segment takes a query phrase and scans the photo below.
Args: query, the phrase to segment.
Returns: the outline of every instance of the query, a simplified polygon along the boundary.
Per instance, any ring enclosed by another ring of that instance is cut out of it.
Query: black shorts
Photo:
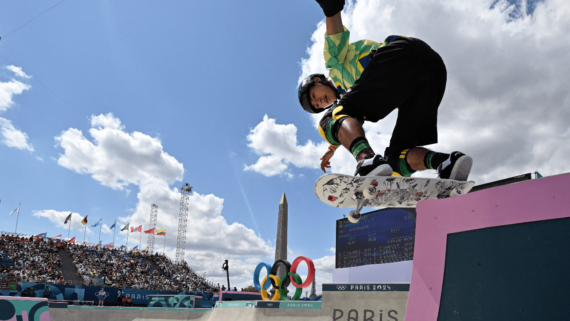
[[[386,149],[384,155],[398,154],[405,149],[437,143],[438,139],[437,126],[437,113],[445,91],[447,76],[447,72],[442,59],[431,47],[421,40],[416,38],[402,38],[374,51],[370,64],[366,68],[347,94],[343,96],[339,104],[351,106],[351,109],[359,109],[359,113],[365,116],[365,120],[375,122],[384,118],[398,107],[398,118],[391,138],[390,145]]]

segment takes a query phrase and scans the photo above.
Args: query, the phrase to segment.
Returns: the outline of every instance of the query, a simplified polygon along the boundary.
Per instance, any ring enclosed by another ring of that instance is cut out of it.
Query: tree
[[[258,289],[254,286],[251,285],[245,288],[244,289],[245,292],[255,292],[259,293],[261,291],[257,290]]]

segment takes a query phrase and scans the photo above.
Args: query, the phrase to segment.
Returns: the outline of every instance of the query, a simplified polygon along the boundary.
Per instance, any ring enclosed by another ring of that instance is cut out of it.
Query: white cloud
[[[29,143],[27,134],[15,128],[10,120],[0,117],[0,142],[9,147],[31,151],[34,151],[33,146]],[[31,86],[14,79],[12,79],[7,82],[0,82],[0,113],[4,112],[14,105],[14,101],[13,99],[14,95],[21,95],[25,90],[29,90]],[[5,68],[13,72],[18,76],[25,78],[31,78],[22,71],[20,67],[9,66]]]
[[[275,119],[272,119],[265,115],[262,122],[252,129],[247,137],[249,142],[248,146],[260,157],[255,164],[245,166],[244,170],[257,172],[269,177],[277,175],[287,175],[290,179],[293,175],[288,172],[288,164],[293,164],[294,166],[306,168],[317,168],[321,165],[319,159],[326,150],[328,145],[323,142],[316,144],[309,140],[305,145],[298,145],[297,140],[297,130],[296,126],[292,124],[284,125],[277,124]]]
[[[183,165],[163,150],[160,140],[139,132],[128,133],[118,118],[111,114],[92,116],[91,121],[92,128],[88,131],[93,140],[87,139],[80,130],[72,128],[66,130],[55,138],[58,145],[63,151],[58,160],[58,164],[80,174],[87,174],[103,185],[113,189],[125,191],[132,185],[138,187],[138,203],[129,216],[118,217],[116,245],[126,239],[127,231],[119,232],[127,222],[132,226],[143,225],[143,230],[148,229],[151,204],[158,204],[158,218],[157,229],[166,229],[166,238],[155,237],[155,250],[163,251],[163,242],[166,241],[166,252],[173,257],[177,236],[181,194],[178,188],[170,188],[171,184],[181,185],[184,172]],[[239,223],[229,224],[222,214],[224,199],[211,194],[204,194],[194,191],[189,197],[186,248],[186,259],[196,271],[207,271],[209,277],[224,279],[220,268],[225,258],[232,260],[232,278],[250,278],[256,263],[252,262],[273,253],[272,245],[255,234],[253,230]],[[138,245],[140,234],[129,235],[129,246]],[[148,241],[146,234],[142,234],[143,249]],[[251,262],[242,257],[252,257]]]
[[[23,91],[28,90],[32,87],[31,86],[14,79],[9,80],[11,81],[5,82],[0,82],[0,112],[3,112],[10,108],[14,104],[13,97],[15,95],[19,95],[23,93]]]
[[[0,117],[0,135],[1,139],[0,142],[4,144],[9,147],[30,151],[34,151],[33,145],[29,143],[27,134],[15,128],[10,120]]]
[[[17,66],[10,65],[5,68],[15,73],[16,75],[16,76],[27,79],[31,78],[32,77],[28,75],[24,72],[23,72],[21,67],[17,67]]]
[[[503,0],[490,9],[493,1],[452,2],[440,0],[412,1],[360,0],[343,12],[343,22],[351,32],[351,41],[366,39],[381,41],[388,35],[399,34],[420,38],[425,41],[443,57],[448,71],[448,82],[445,96],[439,110],[439,143],[428,147],[445,152],[460,150],[473,156],[475,161],[471,178],[481,183],[537,170],[546,175],[570,171],[570,145],[566,134],[570,128],[570,65],[567,60],[570,46],[570,3],[563,0],[538,2],[532,16],[525,14],[524,2],[514,7]],[[311,37],[312,43],[307,50],[308,56],[301,61],[301,78],[313,72],[325,72],[323,53],[325,26],[321,21]],[[382,153],[389,141],[396,112],[388,118],[365,127],[369,141],[377,153]],[[307,167],[289,159],[292,155],[264,147],[257,171],[264,174],[268,165],[291,164],[300,167]],[[338,152],[331,161],[334,172],[351,173],[355,164],[347,152]],[[422,176],[434,176],[434,171],[418,174]],[[287,132],[291,141],[296,139],[291,132]],[[284,171],[282,167],[275,166],[276,171]],[[316,122],[318,116],[311,119]]]
[[[60,136],[56,137],[56,142],[64,149],[65,153],[59,157],[57,164],[81,174],[91,174],[94,179],[109,187],[122,190],[129,184],[141,184],[147,181],[152,181],[158,178],[167,182],[173,182],[181,179],[184,172],[183,165],[170,155],[163,151],[160,140],[138,132],[128,133],[124,131],[119,119],[110,114],[92,117],[92,128],[88,131],[96,143],[93,143],[85,138],[80,130],[71,128],[63,132]]]

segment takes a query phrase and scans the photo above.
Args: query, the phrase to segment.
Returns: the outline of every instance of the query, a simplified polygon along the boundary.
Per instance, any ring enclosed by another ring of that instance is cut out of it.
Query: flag
[[[142,252],[148,252],[149,248],[150,247],[146,246],[148,247],[141,251]]]
[[[116,224],[116,220],[110,228],[111,229],[113,229],[115,226]]]
[[[70,213],[66,218],[64,224],[67,224],[68,221],[71,220],[72,213]]]
[[[138,247],[139,246],[136,246],[132,248],[131,251],[136,251]]]
[[[80,244],[86,244],[87,242],[88,241],[84,241]]]
[[[47,237],[47,233],[41,233],[35,236],[38,238],[45,238]]]
[[[102,217],[98,222],[91,226],[94,227],[95,227],[102,223]]]
[[[155,228],[150,229],[143,232],[146,234],[154,234],[155,230]]]
[[[131,233],[136,232],[141,232],[142,230],[142,225],[138,226],[140,227],[135,228],[131,227]]]
[[[102,246],[102,241],[100,240],[98,244],[97,243],[96,247]]]
[[[18,212],[19,214],[20,209],[20,205],[22,204],[19,204],[17,208],[9,214],[10,216],[14,214],[16,212]]]
[[[87,217],[89,216],[87,216],[80,222],[84,225],[86,225],[88,222]]]
[[[75,243],[75,235],[73,238],[68,241],[70,243]]]
[[[119,249],[124,249],[127,247],[125,245],[121,245]]]
[[[61,233],[60,235],[52,237],[50,237],[50,239],[59,238],[63,237],[62,236]]]
[[[122,228],[121,231],[124,231],[126,228],[127,232],[129,228],[129,223],[127,223],[127,225]]]
[[[111,248],[114,246],[112,245],[114,244],[110,243],[106,245],[105,244],[105,248]]]
[[[166,232],[166,229],[162,230],[157,230],[157,234],[155,235],[161,236],[165,236]]]

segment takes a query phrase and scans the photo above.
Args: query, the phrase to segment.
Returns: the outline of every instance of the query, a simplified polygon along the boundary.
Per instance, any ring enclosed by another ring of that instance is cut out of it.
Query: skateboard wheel
[[[373,199],[376,197],[376,193],[377,191],[376,187],[370,186],[365,188],[364,188],[362,192],[364,197],[367,199]]]
[[[355,211],[357,210],[353,210],[349,212],[348,218],[349,222],[353,223],[357,223],[360,220],[361,216],[360,214]]]

